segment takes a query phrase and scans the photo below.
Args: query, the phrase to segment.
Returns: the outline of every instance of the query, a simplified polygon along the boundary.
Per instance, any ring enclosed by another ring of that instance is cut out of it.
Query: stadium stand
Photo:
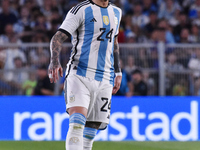
[[[121,57],[126,73],[131,79],[131,73],[134,69],[138,68],[142,70],[144,79],[148,88],[148,95],[200,95],[200,76],[199,72],[200,68],[200,49],[198,44],[200,40],[200,33],[199,29],[200,23],[200,0],[111,0],[113,3],[121,8],[123,12],[122,21],[120,28],[119,37]],[[49,41],[62,22],[70,8],[83,0],[1,0],[0,3],[0,95],[31,95],[31,90],[24,89],[24,85],[29,80],[34,82],[37,76],[36,69],[42,65],[48,66],[49,60]],[[64,69],[69,58],[71,50],[70,40],[69,39],[63,47],[60,61]],[[63,79],[55,87],[55,95],[62,95],[62,87]],[[135,94],[131,91],[132,95],[128,94],[130,96]],[[164,67],[164,73],[161,72]],[[127,89],[132,90],[132,88]]]

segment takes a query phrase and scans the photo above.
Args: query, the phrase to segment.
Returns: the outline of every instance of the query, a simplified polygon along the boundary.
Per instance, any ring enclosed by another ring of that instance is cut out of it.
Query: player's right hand
[[[48,75],[51,83],[54,83],[52,82],[56,83],[59,79],[59,74],[62,78],[63,76],[63,70],[60,64],[60,62],[55,62],[51,61],[48,69]]]

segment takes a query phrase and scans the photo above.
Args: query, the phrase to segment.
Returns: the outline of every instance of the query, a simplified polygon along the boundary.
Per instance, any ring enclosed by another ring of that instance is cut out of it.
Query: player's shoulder
[[[91,3],[90,0],[86,0],[82,2],[77,4],[76,6],[72,7],[72,10],[71,8],[70,13],[74,14],[75,15],[80,12],[84,11],[86,7],[87,8]]]
[[[118,7],[114,4],[110,2],[109,1],[109,5],[113,8],[117,10],[121,13],[122,12],[121,8]]]

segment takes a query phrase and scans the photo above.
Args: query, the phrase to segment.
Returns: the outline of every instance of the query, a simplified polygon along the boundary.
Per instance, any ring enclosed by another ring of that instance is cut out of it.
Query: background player
[[[120,87],[122,75],[119,60],[119,48],[117,38],[119,26],[121,18],[121,10],[117,7],[113,5],[106,0],[86,0],[71,9],[57,32],[53,37],[50,44],[51,60],[49,67],[49,77],[51,82],[56,82],[63,71],[59,61],[59,54],[61,50],[63,42],[72,35],[72,42],[73,46],[70,59],[67,65],[66,74],[65,89],[64,87],[67,111],[70,115],[69,122],[69,128],[66,140],[66,150],[91,150],[94,138],[98,129],[104,129],[109,122],[111,99],[111,95],[116,93]],[[114,72],[116,77],[114,78]]]

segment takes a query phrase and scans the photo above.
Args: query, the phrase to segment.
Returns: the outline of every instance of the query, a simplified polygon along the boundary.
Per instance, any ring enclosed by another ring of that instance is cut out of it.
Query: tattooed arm
[[[122,76],[120,64],[119,52],[119,48],[118,39],[119,38],[115,37],[114,46],[114,67],[116,76],[115,78],[114,85],[113,89],[112,94],[116,94],[119,89],[121,84]]]
[[[117,38],[116,36],[114,43],[114,65],[115,73],[120,73],[121,71],[120,63],[119,52],[119,45],[117,39]]]
[[[59,75],[57,74],[60,74],[60,76],[63,76],[63,70],[60,64],[59,58],[60,52],[62,48],[62,43],[69,37],[66,34],[60,31],[57,31],[55,35],[53,36],[51,40],[50,45],[51,58],[49,67],[48,72],[50,78],[50,82],[53,83],[53,82],[56,83],[59,78]]]

